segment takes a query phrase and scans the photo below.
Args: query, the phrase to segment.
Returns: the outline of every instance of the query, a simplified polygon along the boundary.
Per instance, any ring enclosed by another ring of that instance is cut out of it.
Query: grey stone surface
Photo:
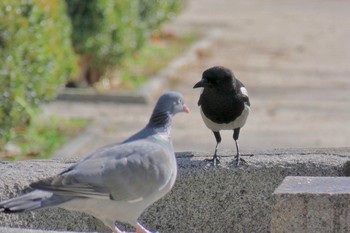
[[[298,194],[312,194],[310,195],[319,194],[325,194],[329,195],[338,194],[345,194],[350,195],[350,177],[295,177],[291,176],[285,178],[281,185],[275,190],[274,195],[278,196]]]
[[[60,233],[60,232],[62,233],[62,231],[55,231],[47,230],[31,229],[12,228],[4,227],[0,227],[0,233]],[[70,231],[68,231],[70,232],[66,231],[64,232],[69,233],[74,233]],[[91,233],[93,233],[92,231]]]
[[[203,159],[212,157],[211,153],[187,152],[177,153],[177,158],[179,169],[178,179],[172,191],[164,198],[154,204],[140,217],[140,221],[150,229],[165,232],[270,232],[270,225],[273,199],[271,195],[286,176],[344,176],[345,163],[350,160],[350,148],[345,148],[331,149],[280,150],[265,151],[261,152],[252,151],[253,157],[245,157],[248,164],[238,167],[234,164],[233,154],[227,151],[222,153],[222,163],[215,168]],[[0,226],[54,230],[87,231],[108,231],[98,220],[84,214],[70,212],[60,209],[48,209],[28,213],[8,215],[0,214]],[[70,165],[75,160],[33,160],[35,161],[0,162],[0,200],[4,200],[10,197],[17,196],[28,183],[35,180],[56,174],[64,168]]]
[[[294,232],[303,233],[346,233],[350,232],[350,177],[287,177],[273,194],[275,201],[272,212],[271,233],[290,233]]]

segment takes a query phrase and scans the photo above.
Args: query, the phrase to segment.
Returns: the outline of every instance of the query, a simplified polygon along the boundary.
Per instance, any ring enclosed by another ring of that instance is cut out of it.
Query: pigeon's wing
[[[139,140],[133,142],[111,146],[98,151],[99,155],[93,156],[74,165],[55,177],[34,183],[30,186],[37,189],[50,191],[56,194],[62,195],[82,197],[105,198],[116,200],[132,201],[140,199],[164,188],[171,179],[174,174],[174,169],[172,169],[176,162],[172,151],[168,148],[151,141],[145,140]]]

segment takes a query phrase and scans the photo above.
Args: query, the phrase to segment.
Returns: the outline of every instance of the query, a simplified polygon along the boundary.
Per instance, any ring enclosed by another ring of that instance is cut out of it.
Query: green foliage
[[[149,30],[158,30],[160,26],[163,22],[167,21],[180,11],[184,4],[184,0],[139,0],[140,2],[139,14],[141,19],[145,24],[146,28]]]
[[[72,41],[76,52],[85,58],[84,63],[88,63],[88,67],[102,76],[110,67],[121,63],[123,59],[131,55],[142,47],[154,30],[158,29],[161,23],[171,18],[182,6],[183,0],[166,0],[164,1],[158,0],[92,0],[66,0],[68,7],[68,13],[72,21],[73,29]]]
[[[24,128],[18,128],[16,136],[12,139],[12,143],[18,146],[21,150],[21,154],[13,156],[4,154],[6,153],[0,151],[0,160],[4,159],[9,160],[14,160],[36,158],[48,158],[58,149],[64,145],[68,140],[74,137],[86,127],[88,122],[82,119],[68,119],[52,116],[44,116],[37,110],[35,110],[36,114],[33,116],[31,125]]]
[[[31,107],[39,104],[39,103],[53,98],[57,91],[76,70],[76,59],[71,45],[70,36],[71,30],[69,18],[66,15],[66,9],[64,1],[26,0],[21,1],[3,0],[0,3],[0,111],[0,138],[8,140],[11,134],[11,129],[16,126],[24,125],[30,121],[30,117],[28,112]]]
[[[183,1],[169,0],[80,0],[0,0],[0,141],[7,141],[14,137],[15,127],[21,127],[31,122],[31,108],[54,97],[59,89],[66,83],[67,79],[75,75],[77,70],[77,60],[72,47],[87,63],[89,72],[102,76],[109,68],[121,63],[124,59],[133,54],[143,46],[153,31],[158,29],[161,23],[169,19],[181,8]]]
[[[138,1],[132,0],[66,0],[68,7],[68,13],[71,19],[73,27],[73,33],[72,38],[74,47],[77,53],[88,58],[89,67],[98,70],[101,74],[109,67],[118,63],[121,59],[137,50],[145,40],[143,32],[143,27],[138,17]]]

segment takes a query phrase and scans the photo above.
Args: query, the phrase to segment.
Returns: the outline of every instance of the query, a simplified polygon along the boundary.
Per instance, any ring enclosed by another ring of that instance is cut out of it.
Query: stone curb
[[[79,150],[87,145],[96,138],[96,137],[102,129],[101,126],[103,119],[98,118],[92,122],[87,128],[76,137],[71,140],[65,144],[59,149],[55,151],[51,157],[53,159],[63,159],[67,158],[76,157],[77,152],[79,152]]]
[[[274,201],[272,213],[271,228],[271,233],[292,232],[310,232],[327,233],[331,232],[342,233],[349,233],[350,229],[350,177],[316,177],[290,176],[285,178],[279,187],[274,191],[273,195]]]
[[[42,230],[30,229],[12,228],[0,227],[0,233],[64,233],[62,232],[69,233],[75,233],[71,231],[58,231]],[[96,232],[89,232],[92,233],[98,233]]]
[[[116,91],[112,93],[105,94],[97,93],[93,88],[65,88],[59,93],[56,99],[63,101],[97,102],[110,102],[117,103],[140,104],[149,104],[153,99],[161,94],[171,82],[172,78],[176,77],[177,70],[185,66],[194,62],[199,59],[201,54],[208,54],[214,41],[220,36],[220,30],[212,30],[205,34],[203,38],[190,47],[190,49],[181,56],[173,60],[168,66],[153,77],[144,85],[136,91]]]

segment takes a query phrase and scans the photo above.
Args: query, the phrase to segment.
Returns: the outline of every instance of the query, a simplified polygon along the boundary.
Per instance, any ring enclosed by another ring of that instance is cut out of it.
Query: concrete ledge
[[[220,166],[215,168],[203,159],[210,157],[210,153],[192,152],[177,153],[179,168],[179,174],[174,189],[164,198],[153,205],[141,216],[140,221],[153,231],[170,232],[270,232],[270,228],[273,199],[272,194],[286,176],[344,176],[349,168],[348,164],[350,160],[350,148],[331,149],[303,150],[277,150],[261,152],[253,152],[254,156],[245,158],[248,164],[237,168],[233,162],[232,153],[226,152],[219,154],[223,156]],[[5,227],[12,227],[57,230],[80,231],[109,231],[99,221],[88,215],[66,211],[62,209],[48,209],[29,213],[8,215],[0,214],[0,226]],[[66,167],[72,164],[75,160],[33,160],[35,161],[0,162],[0,201],[19,195],[29,182],[56,174]]]
[[[62,231],[58,231],[44,230],[27,229],[16,228],[12,228],[0,227],[0,233],[62,233]],[[65,231],[65,233],[74,233],[70,231],[69,231]],[[92,231],[91,233],[93,233]]]
[[[273,195],[275,199],[275,203],[273,208],[271,230],[272,233],[294,232],[307,233],[311,232],[324,233],[336,232],[337,233],[346,233],[350,232],[350,177],[287,177],[276,190]]]

